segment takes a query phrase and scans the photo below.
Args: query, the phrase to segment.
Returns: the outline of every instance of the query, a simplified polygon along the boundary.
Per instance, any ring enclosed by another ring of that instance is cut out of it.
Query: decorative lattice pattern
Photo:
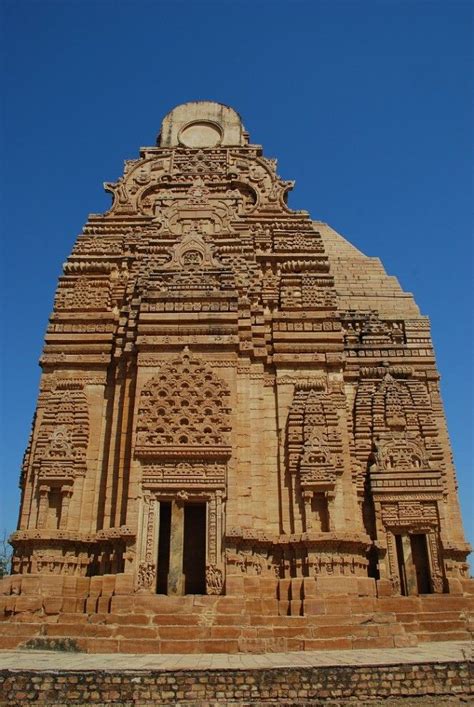
[[[156,447],[188,447],[192,446],[207,447],[225,446],[229,444],[228,434],[230,427],[228,403],[229,390],[224,382],[220,379],[202,362],[191,358],[186,351],[181,358],[163,366],[158,374],[147,383],[141,393],[137,430],[137,448]]]

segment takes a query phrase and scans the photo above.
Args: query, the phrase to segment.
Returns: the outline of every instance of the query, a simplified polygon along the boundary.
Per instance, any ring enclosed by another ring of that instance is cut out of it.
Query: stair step
[[[12,638],[19,637],[23,638],[33,636],[40,633],[42,626],[40,623],[33,624],[12,622],[10,623],[0,625],[0,637],[7,637]]]
[[[448,632],[453,631],[459,631],[457,630],[466,631],[466,626],[465,621],[461,620],[453,621],[445,621],[443,620],[439,621],[431,620],[427,621],[421,618],[418,623],[420,631],[432,631],[439,632],[444,631]]]
[[[426,632],[421,632],[417,631],[416,634],[417,637],[420,642],[454,641],[463,641],[472,639],[472,635],[467,631]]]

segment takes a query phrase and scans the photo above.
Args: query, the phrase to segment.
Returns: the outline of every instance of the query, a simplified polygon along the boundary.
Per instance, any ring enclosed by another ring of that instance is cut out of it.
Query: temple
[[[63,269],[47,331],[38,404],[21,476],[21,506],[18,529],[10,539],[14,549],[12,576],[3,580],[4,629],[16,621],[24,633],[0,633],[0,646],[22,645],[36,635],[73,636],[87,650],[137,650],[137,639],[150,650],[293,650],[320,646],[411,645],[418,640],[465,638],[469,633],[466,610],[473,601],[455,477],[428,320],[377,259],[365,256],[330,227],[286,205],[293,182],[278,177],[275,160],[263,157],[261,146],[251,144],[238,114],[230,107],[206,101],[179,105],[164,118],[156,146],[143,148],[138,159],[125,162],[123,177],[104,186],[114,199],[108,212],[90,216]],[[124,617],[136,613],[129,627]]]

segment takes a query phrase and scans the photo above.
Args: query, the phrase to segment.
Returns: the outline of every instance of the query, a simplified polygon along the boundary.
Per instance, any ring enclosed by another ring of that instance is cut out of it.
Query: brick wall
[[[17,671],[5,670],[0,672],[0,705],[21,705],[33,702],[41,705],[70,704],[113,704],[117,705],[176,704],[202,704],[208,702],[220,705],[230,702],[234,705],[246,705],[264,702],[297,705],[308,704],[315,705],[332,703],[340,705],[359,699],[377,704],[382,700],[388,705],[387,698],[403,698],[414,704],[439,705],[466,702],[474,692],[474,671],[468,661],[403,665],[323,667],[298,667],[277,669],[134,671],[124,672],[98,671]]]

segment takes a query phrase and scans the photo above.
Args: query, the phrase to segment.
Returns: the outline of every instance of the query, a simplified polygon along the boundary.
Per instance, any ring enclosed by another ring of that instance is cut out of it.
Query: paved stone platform
[[[0,670],[51,671],[89,671],[93,670],[118,672],[196,670],[246,670],[300,667],[351,666],[373,666],[473,661],[474,657],[474,641],[424,643],[412,648],[373,649],[318,651],[298,651],[287,653],[247,654],[162,654],[94,654],[28,650],[0,651]]]
[[[69,653],[53,651],[20,650],[0,652],[0,706],[19,706],[31,704],[54,706],[91,704],[130,707],[137,705],[176,705],[198,707],[248,707],[252,705],[271,704],[303,706],[339,706],[357,704],[384,705],[388,707],[439,707],[474,703],[473,643],[464,641],[423,644],[415,648],[376,650],[371,649],[263,654],[197,654],[193,655],[101,654]]]

